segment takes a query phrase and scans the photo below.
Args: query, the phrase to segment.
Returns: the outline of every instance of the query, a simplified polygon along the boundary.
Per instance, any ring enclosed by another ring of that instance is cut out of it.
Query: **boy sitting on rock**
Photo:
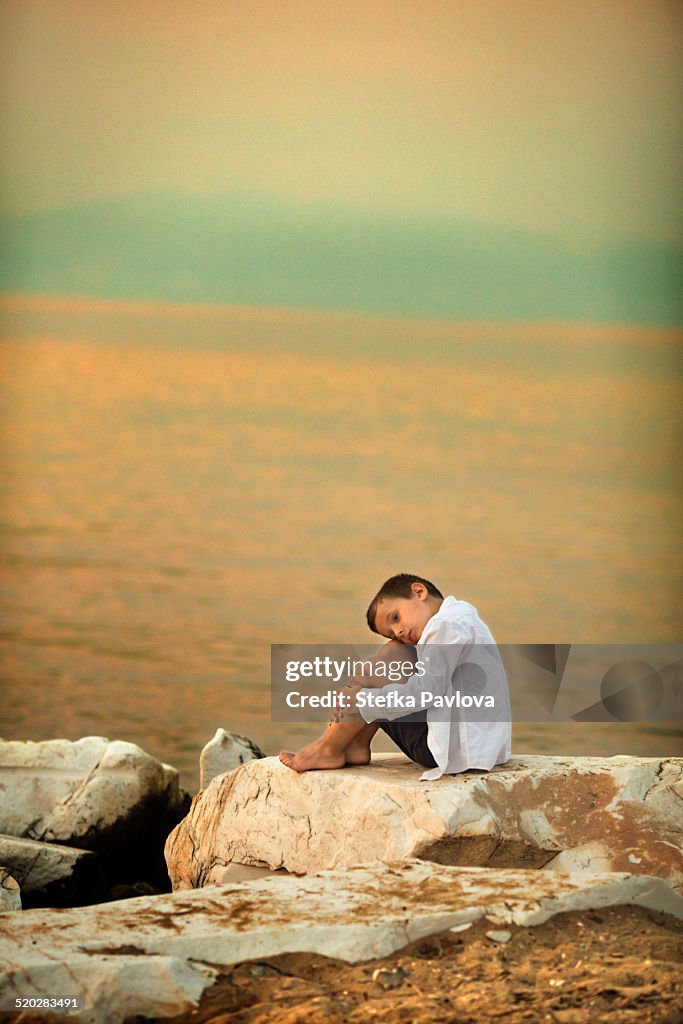
[[[395,659],[398,654],[422,669],[402,682],[383,685],[367,675],[355,678],[342,690],[352,710],[337,715],[319,740],[297,753],[282,751],[279,760],[295,771],[331,769],[370,763],[370,741],[380,727],[409,758],[428,769],[421,777],[425,781],[472,769],[487,770],[510,759],[511,719],[506,674],[491,633],[471,604],[443,594],[429,581],[416,575],[398,574],[384,584],[367,609],[367,619],[370,629],[388,639],[375,660]],[[484,715],[453,710],[463,693],[470,702],[474,693],[483,705],[483,692],[494,713]],[[405,706],[411,703],[422,710],[406,713]]]

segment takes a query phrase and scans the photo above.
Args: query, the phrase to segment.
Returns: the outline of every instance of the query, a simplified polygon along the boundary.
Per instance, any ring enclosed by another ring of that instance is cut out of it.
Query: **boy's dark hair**
[[[443,599],[443,595],[434,584],[422,577],[413,574],[401,573],[392,577],[385,582],[371,602],[366,614],[367,622],[372,631],[378,633],[375,624],[377,609],[380,602],[387,598],[397,597],[409,599],[413,596],[412,583],[419,583],[425,586],[430,595]]]

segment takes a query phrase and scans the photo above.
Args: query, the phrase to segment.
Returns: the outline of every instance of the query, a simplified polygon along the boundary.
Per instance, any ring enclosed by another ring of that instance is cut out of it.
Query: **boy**
[[[319,740],[295,754],[283,750],[279,760],[295,771],[338,768],[348,764],[367,764],[370,760],[370,741],[379,727],[386,732],[406,755],[427,769],[420,779],[433,780],[444,774],[476,769],[487,770],[510,759],[511,728],[509,698],[504,668],[491,633],[471,604],[444,596],[430,581],[416,575],[400,574],[386,581],[366,611],[369,628],[389,640],[379,654],[380,659],[395,658],[402,645],[415,646],[418,660],[423,666],[423,675],[413,674],[407,681],[380,686],[365,678],[352,680],[342,691],[361,713],[342,714],[339,721],[333,721]],[[496,713],[487,717],[444,711],[435,700],[453,700],[459,671],[466,690],[493,698]],[[404,711],[407,698],[424,708],[424,692],[433,695],[419,716]],[[387,698],[381,707],[376,705],[378,693]],[[397,698],[397,707],[390,707],[391,695]]]

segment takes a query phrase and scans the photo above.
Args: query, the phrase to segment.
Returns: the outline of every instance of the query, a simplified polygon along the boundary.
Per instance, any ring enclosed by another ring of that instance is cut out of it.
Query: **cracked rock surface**
[[[167,839],[165,854],[174,889],[197,888],[220,880],[228,864],[255,865],[302,874],[341,867],[418,858],[442,864],[540,868],[563,871],[617,871],[660,876],[679,889],[683,887],[682,826],[683,760],[624,756],[608,758],[529,755],[514,758],[489,773],[471,772],[420,783],[421,769],[400,755],[380,754],[367,766],[296,774],[272,757],[253,761],[217,778],[193,800],[189,813]]]
[[[288,953],[308,952],[356,963],[387,956],[420,939],[486,919],[486,927],[538,926],[560,913],[618,906],[641,906],[683,919],[683,901],[661,879],[615,874],[567,875],[526,870],[459,868],[414,861],[407,863],[321,873],[300,878],[285,875],[192,891],[136,899],[73,910],[36,910],[0,916],[0,1001],[59,993],[79,996],[82,1007],[68,1019],[96,1024],[116,1024],[143,1012],[147,1020],[187,1014],[228,965]]]

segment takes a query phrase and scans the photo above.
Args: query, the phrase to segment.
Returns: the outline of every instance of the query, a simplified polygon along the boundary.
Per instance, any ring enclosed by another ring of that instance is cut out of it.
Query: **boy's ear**
[[[413,582],[411,586],[414,595],[420,600],[424,600],[428,596],[428,592],[426,587],[422,584],[418,582]]]

